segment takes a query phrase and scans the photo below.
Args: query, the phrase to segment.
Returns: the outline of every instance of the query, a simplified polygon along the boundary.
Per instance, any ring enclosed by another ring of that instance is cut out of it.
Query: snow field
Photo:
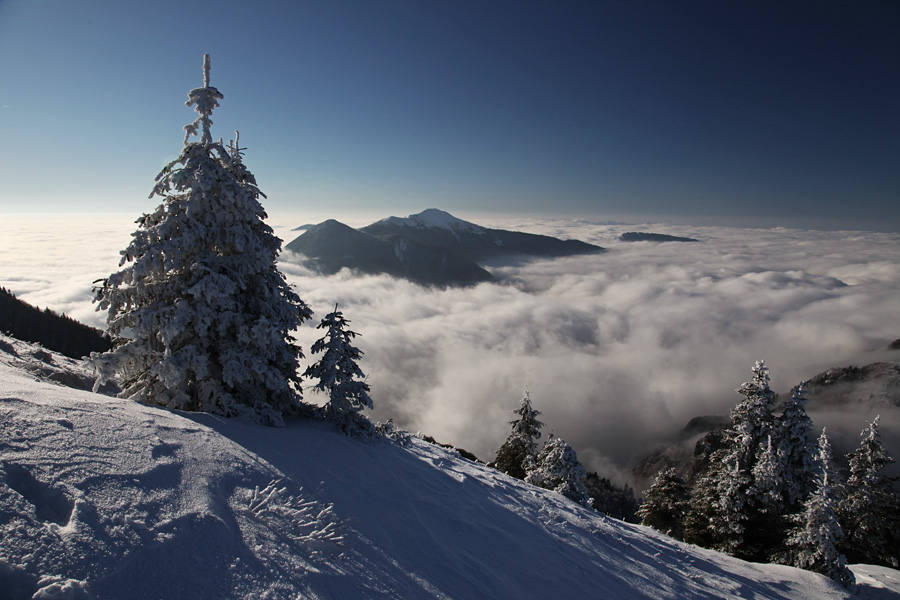
[[[328,423],[292,422],[280,429],[239,420],[165,410],[48,383],[14,365],[0,353],[0,588],[8,598],[480,598],[725,598],[844,599],[851,595],[821,575],[782,566],[753,564],[674,541],[650,529],[609,519],[551,492],[530,486],[413,436],[407,449],[386,440],[363,442],[337,433]],[[898,573],[889,569],[860,567],[861,597],[896,598]]]

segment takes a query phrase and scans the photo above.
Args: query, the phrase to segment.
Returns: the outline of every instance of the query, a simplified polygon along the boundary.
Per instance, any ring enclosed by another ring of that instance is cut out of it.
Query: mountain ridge
[[[331,219],[311,227],[285,246],[287,250],[304,256],[303,265],[325,274],[332,274],[345,267],[369,274],[386,274],[428,285],[469,285],[493,280],[493,276],[478,263],[493,258],[512,255],[540,258],[551,258],[601,252],[604,248],[577,240],[566,240],[535,234],[486,228],[457,218],[440,209],[428,209],[404,218],[388,217],[357,230]]]

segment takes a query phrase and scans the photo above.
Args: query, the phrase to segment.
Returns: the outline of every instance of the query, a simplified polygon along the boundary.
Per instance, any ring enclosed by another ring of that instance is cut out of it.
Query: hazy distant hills
[[[805,388],[816,407],[827,405],[843,406],[857,404],[868,404],[889,407],[900,408],[900,362],[879,362],[860,367],[847,367],[830,369],[814,377],[805,384]]]
[[[352,228],[335,220],[328,220],[312,227],[287,245],[286,249],[305,256],[304,264],[324,274],[333,274],[343,268],[349,268],[367,274],[385,274],[427,284],[475,283],[492,279],[491,275],[472,261],[439,245],[420,243],[400,235],[375,236]]]
[[[541,235],[486,228],[457,218],[439,209],[429,209],[406,218],[390,217],[357,230],[334,220],[329,220],[309,228],[302,234],[286,245],[286,249],[305,256],[304,264],[324,274],[332,274],[343,268],[350,268],[364,273],[375,274],[383,273],[425,284],[440,285],[471,284],[494,279],[478,263],[497,257],[513,255],[539,258],[560,257],[601,252],[604,248],[576,240],[565,240]]]
[[[698,240],[693,238],[675,236],[664,234],[645,232],[627,232],[619,235],[619,240],[625,242],[649,241],[652,242],[698,242]]]

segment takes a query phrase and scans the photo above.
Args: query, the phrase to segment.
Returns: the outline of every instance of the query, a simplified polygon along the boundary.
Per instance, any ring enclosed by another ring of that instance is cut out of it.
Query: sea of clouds
[[[587,466],[621,482],[628,467],[660,443],[670,439],[695,415],[726,414],[739,397],[733,390],[749,378],[754,361],[764,358],[772,372],[772,387],[780,393],[829,367],[900,359],[883,349],[900,335],[900,235],[893,233],[610,224],[573,219],[472,218],[481,225],[584,240],[608,248],[601,254],[530,262],[500,261],[486,265],[499,281],[468,288],[433,289],[384,276],[357,276],[347,271],[325,278],[299,266],[297,256],[283,254],[280,267],[317,315],[298,333],[304,350],[322,333],[313,326],[338,303],[356,332],[376,408],[371,415],[465,448],[489,461],[508,433],[508,422],[528,386],[534,406],[543,413],[544,430],[569,440]],[[91,305],[91,282],[118,269],[119,251],[127,245],[135,216],[51,218],[16,215],[0,224],[0,284],[27,301],[102,328],[105,318]],[[852,412],[815,416],[816,423],[852,444],[874,412],[866,406]],[[621,243],[617,237],[625,231],[650,231],[697,238],[699,243]],[[290,229],[308,221],[283,219],[274,227],[286,244],[299,234]],[[897,415],[883,415],[882,429],[891,444],[900,439]],[[354,227],[370,223],[344,219]]]

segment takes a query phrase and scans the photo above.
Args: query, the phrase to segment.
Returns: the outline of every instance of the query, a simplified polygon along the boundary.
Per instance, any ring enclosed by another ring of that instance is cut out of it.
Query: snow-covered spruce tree
[[[753,459],[758,453],[759,447],[766,443],[768,437],[772,435],[775,423],[774,410],[776,403],[775,393],[769,387],[769,370],[763,361],[757,361],[752,369],[753,377],[751,381],[743,383],[736,391],[745,398],[731,411],[732,424],[725,432],[726,442],[733,446],[735,451],[740,453],[741,467],[752,468]]]
[[[637,512],[642,524],[653,528],[679,540],[683,539],[684,531],[684,520],[690,505],[690,495],[688,486],[684,479],[679,476],[675,468],[670,467],[659,472],[653,483],[646,493],[646,497]]]
[[[789,560],[795,566],[823,574],[840,583],[847,588],[852,588],[855,584],[854,576],[848,568],[846,559],[837,548],[836,542],[843,534],[837,515],[838,499],[838,483],[830,443],[824,430],[818,441],[816,488],[803,505],[803,511],[795,518],[797,525],[788,535],[787,544]]]
[[[846,536],[842,541],[841,548],[852,562],[884,565],[896,568],[900,565],[900,499],[893,487],[894,478],[883,476],[883,469],[894,462],[882,443],[879,428],[880,417],[876,417],[861,434],[862,440],[859,448],[848,454],[850,471],[847,481],[843,489],[843,499],[839,507],[839,513]]]
[[[763,361],[758,361],[753,368],[753,379],[745,383],[736,391],[745,398],[731,411],[732,424],[723,432],[724,448],[714,453],[710,460],[710,468],[697,482],[690,515],[686,521],[686,540],[750,560],[766,560],[772,550],[771,501],[776,492],[769,487],[780,481],[776,473],[771,473],[763,467],[755,469],[761,457],[767,458],[770,454],[769,439],[774,433],[774,414],[775,396],[769,387],[769,372]],[[757,482],[753,475],[760,475]]]
[[[757,498],[761,512],[767,513],[780,512],[783,508],[783,503],[781,491],[783,487],[783,472],[775,446],[771,435],[766,438],[766,443],[760,447],[751,473],[753,482],[750,487],[751,496]]]
[[[745,546],[740,551],[759,560],[773,561],[780,554],[789,525],[783,492],[785,475],[783,465],[780,460],[773,437],[770,435],[763,446],[759,448],[755,464],[751,473],[752,483],[748,491],[748,496],[751,500],[747,523],[748,528],[753,528],[744,535]]]
[[[781,465],[781,472],[783,479],[783,495],[786,513],[795,513],[799,511],[802,504],[809,496],[815,487],[815,463],[817,451],[815,442],[812,437],[813,423],[806,411],[806,392],[801,384],[792,389],[790,398],[785,402],[783,412],[777,422],[778,458]]]
[[[518,479],[525,479],[529,471],[535,467],[537,454],[537,441],[540,437],[543,424],[536,418],[542,413],[532,408],[529,390],[525,389],[525,394],[518,409],[513,411],[519,417],[510,422],[511,432],[506,440],[497,451],[497,456],[493,464],[496,469]]]
[[[101,381],[117,374],[122,380],[124,396],[172,408],[208,412],[229,416],[246,415],[264,424],[282,424],[284,415],[300,407],[300,380],[297,372],[302,354],[291,333],[312,314],[275,266],[281,243],[268,225],[254,176],[243,164],[237,142],[229,150],[210,136],[211,114],[223,95],[209,83],[209,55],[205,55],[203,87],[189,91],[187,105],[195,108],[199,118],[185,127],[185,141],[180,156],[162,170],[150,197],[159,196],[164,200],[153,212],[140,217],[130,245],[122,252],[121,268],[94,289],[98,309],[107,311],[108,332],[122,342],[109,353],[92,356]],[[200,141],[189,141],[200,129]]]
[[[529,472],[525,479],[527,483],[546,489],[552,490],[586,507],[590,507],[590,499],[583,482],[586,476],[586,470],[579,460],[575,451],[564,439],[551,435],[538,455],[535,468]]]
[[[371,423],[358,414],[361,409],[374,407],[369,394],[370,388],[364,380],[365,375],[357,364],[363,353],[351,343],[358,334],[348,329],[350,321],[346,320],[336,304],[335,310],[324,317],[317,328],[326,330],[325,335],[310,347],[313,354],[323,353],[320,359],[305,371],[304,376],[316,381],[314,388],[328,393],[329,400],[326,406],[326,416],[339,424],[347,434],[361,434],[372,430]]]
[[[718,483],[726,480],[725,474],[720,471],[727,469],[724,460],[726,453],[725,449],[719,449],[712,453],[709,459],[709,466],[696,480],[692,491],[689,510],[684,519],[684,541],[707,548],[723,548],[723,536],[719,531],[719,525],[722,521],[720,517]],[[736,534],[743,533],[741,528]]]

